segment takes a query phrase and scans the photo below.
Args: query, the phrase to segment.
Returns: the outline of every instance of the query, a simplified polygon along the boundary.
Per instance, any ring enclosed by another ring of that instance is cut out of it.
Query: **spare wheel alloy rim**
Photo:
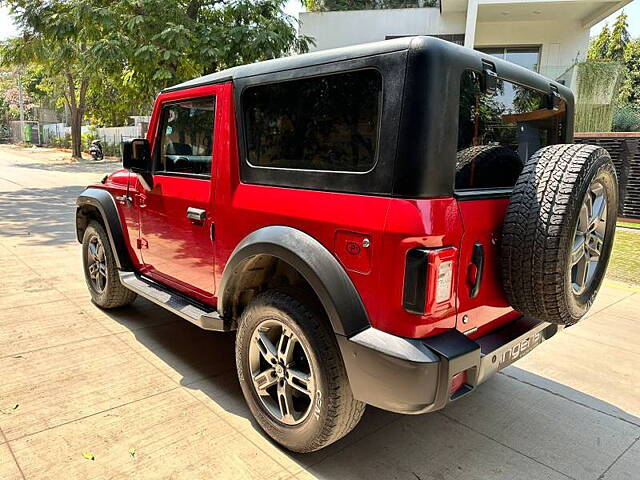
[[[307,351],[297,335],[287,326],[278,320],[270,319],[260,323],[253,332],[249,348],[250,383],[254,391],[269,414],[278,421],[288,425],[295,425],[304,421],[311,412],[316,391],[315,377]]]
[[[590,185],[583,199],[578,218],[571,249],[571,255],[570,270],[572,290],[575,295],[581,295],[592,284],[598,265],[602,258],[602,251],[606,237],[607,217],[607,203],[605,189],[601,183],[596,181]]]

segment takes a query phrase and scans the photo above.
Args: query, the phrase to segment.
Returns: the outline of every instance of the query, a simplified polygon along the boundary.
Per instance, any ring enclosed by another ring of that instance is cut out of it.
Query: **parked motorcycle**
[[[93,140],[89,149],[89,152],[93,160],[100,161],[98,160],[103,160],[104,156],[102,146],[100,141],[98,140]]]

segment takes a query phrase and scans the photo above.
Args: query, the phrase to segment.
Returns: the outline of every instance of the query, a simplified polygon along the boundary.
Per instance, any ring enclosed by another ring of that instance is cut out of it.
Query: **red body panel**
[[[470,334],[470,338],[476,338],[516,318],[520,315],[511,308],[504,295],[501,284],[499,247],[500,235],[509,198],[462,201],[458,203],[464,227],[460,252],[460,266],[458,280],[458,317],[461,321],[465,314],[467,323],[458,322],[458,329],[464,332],[477,329]],[[471,277],[472,251],[474,243],[480,243],[484,250],[484,269],[478,294],[475,298],[470,298],[471,286]]]
[[[211,182],[181,177],[155,176],[153,191],[145,192],[139,181],[131,180],[130,195],[136,198],[132,206],[117,204],[127,228],[133,259],[143,272],[206,303],[216,305],[215,291],[230,255],[242,239],[259,228],[272,225],[284,225],[296,228],[314,237],[336,256],[359,292],[372,326],[396,335],[407,337],[422,337],[436,334],[456,326],[456,315],[466,314],[472,319],[467,325],[457,324],[463,331],[493,322],[511,312],[500,287],[495,248],[487,249],[486,269],[479,297],[469,300],[466,275],[473,240],[490,244],[506,208],[506,201],[457,202],[453,197],[414,200],[244,184],[240,180],[232,84],[227,83],[162,94],[157,98],[147,140],[154,145],[160,111],[163,101],[216,94],[216,119]],[[402,305],[406,255],[408,250],[421,247],[437,248],[454,246],[460,254],[454,273],[453,300],[450,306],[428,316],[407,312]],[[195,227],[185,218],[187,205],[207,210],[207,225]],[[116,196],[126,191],[126,179],[135,177],[120,171],[112,176],[106,185]],[[215,241],[211,242],[209,235],[211,222],[215,224]],[[144,241],[141,255],[136,243],[138,233]]]
[[[141,238],[143,243],[141,252],[146,274],[160,282],[169,282],[187,292],[212,297],[214,293],[214,278],[213,273],[214,251],[210,236],[210,231],[213,193],[210,180],[170,176],[155,175],[153,189],[147,192],[143,189],[135,194],[134,202],[140,211]],[[185,216],[189,207],[205,210],[209,214],[203,223],[194,223]]]

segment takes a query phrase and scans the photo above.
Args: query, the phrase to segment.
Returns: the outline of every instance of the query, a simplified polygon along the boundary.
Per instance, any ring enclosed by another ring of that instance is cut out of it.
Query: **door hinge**
[[[148,247],[148,241],[147,243],[146,239],[138,238],[137,241],[137,249],[149,248]]]

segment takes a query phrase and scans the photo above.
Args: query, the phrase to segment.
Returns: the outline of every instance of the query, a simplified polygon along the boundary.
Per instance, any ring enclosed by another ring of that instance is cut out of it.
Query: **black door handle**
[[[203,222],[206,218],[206,212],[204,209],[200,209],[192,207],[188,207],[186,216],[191,220],[197,222]]]
[[[479,292],[483,274],[484,264],[484,251],[482,243],[474,243],[472,253],[471,263],[475,268],[475,278],[472,278],[472,283],[470,291],[470,298],[475,298]]]

